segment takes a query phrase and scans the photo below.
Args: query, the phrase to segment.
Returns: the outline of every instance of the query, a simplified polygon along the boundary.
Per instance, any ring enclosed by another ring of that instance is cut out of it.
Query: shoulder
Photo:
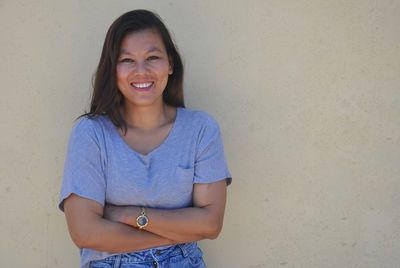
[[[210,129],[219,129],[219,127],[218,123],[213,116],[206,112],[198,110],[193,110],[185,108],[180,108],[183,120],[187,124],[191,125],[196,128],[201,129],[207,128]]]
[[[102,134],[107,125],[107,122],[108,118],[103,115],[99,115],[101,116],[88,117],[90,116],[85,116],[81,118],[77,121],[73,127],[71,134],[71,137],[77,136],[82,138],[86,137],[94,139],[98,139]]]
[[[195,137],[198,145],[205,145],[213,141],[218,140],[221,136],[220,129],[219,125],[213,116],[203,111],[194,110],[186,109],[181,109],[182,119],[184,127],[184,133],[190,137]]]

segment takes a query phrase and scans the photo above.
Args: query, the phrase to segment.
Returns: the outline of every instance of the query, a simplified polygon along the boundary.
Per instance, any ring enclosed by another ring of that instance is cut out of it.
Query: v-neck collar
[[[107,116],[107,120],[111,126],[111,127],[113,134],[117,136],[117,137],[126,149],[137,155],[142,158],[149,158],[155,153],[160,150],[169,143],[169,142],[175,134],[177,128],[180,120],[181,107],[177,107],[177,111],[174,123],[169,133],[162,143],[151,151],[149,153],[145,154],[140,153],[131,148],[123,139],[113,123],[112,123],[108,117]]]

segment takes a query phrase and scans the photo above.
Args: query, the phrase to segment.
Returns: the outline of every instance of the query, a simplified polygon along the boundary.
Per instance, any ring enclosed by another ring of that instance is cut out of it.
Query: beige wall
[[[63,214],[56,209],[67,142],[74,118],[83,112],[89,101],[91,75],[95,69],[106,30],[112,21],[123,12],[138,8],[148,8],[158,12],[173,32],[185,62],[186,69],[185,86],[187,107],[207,111],[216,117],[222,128],[228,162],[234,178],[230,191],[223,232],[217,240],[200,242],[208,267],[398,267],[400,262],[400,18],[400,1],[335,0],[197,1],[30,1],[0,0],[0,24],[2,29],[0,43],[1,110],[0,203],[0,267],[78,267],[78,251],[69,238]]]

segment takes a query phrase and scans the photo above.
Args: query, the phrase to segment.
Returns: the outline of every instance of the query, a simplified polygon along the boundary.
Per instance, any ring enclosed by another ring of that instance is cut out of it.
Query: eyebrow
[[[156,47],[152,47],[148,52],[162,52],[161,49],[160,49]]]
[[[154,47],[150,48],[147,52],[147,53],[156,52],[162,52],[162,50],[156,47]],[[129,52],[123,49],[120,51],[120,55],[132,55]]]

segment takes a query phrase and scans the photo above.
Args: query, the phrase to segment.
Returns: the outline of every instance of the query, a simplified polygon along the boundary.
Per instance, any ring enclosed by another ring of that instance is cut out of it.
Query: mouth
[[[142,91],[147,91],[151,89],[151,88],[154,84],[154,82],[134,82],[130,83],[131,86],[137,90]]]

